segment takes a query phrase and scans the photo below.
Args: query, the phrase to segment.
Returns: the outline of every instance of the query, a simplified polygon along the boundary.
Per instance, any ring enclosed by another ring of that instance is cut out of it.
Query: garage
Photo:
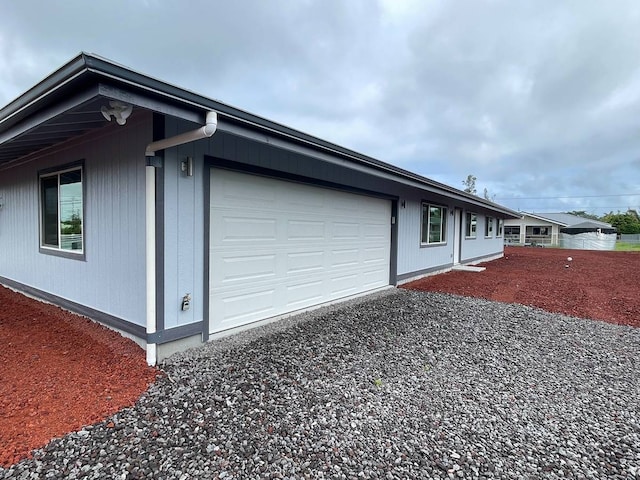
[[[390,284],[391,232],[391,200],[273,178],[213,168],[210,172],[209,253],[209,332],[214,333],[383,287]]]

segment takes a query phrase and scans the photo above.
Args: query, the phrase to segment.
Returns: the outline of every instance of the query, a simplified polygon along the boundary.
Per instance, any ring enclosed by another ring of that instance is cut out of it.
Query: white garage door
[[[210,265],[209,316],[210,334],[388,285],[390,263],[391,201],[226,170],[212,169],[210,196]]]

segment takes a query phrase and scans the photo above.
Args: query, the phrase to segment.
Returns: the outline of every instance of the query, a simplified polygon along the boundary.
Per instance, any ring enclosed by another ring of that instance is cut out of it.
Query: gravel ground
[[[122,411],[105,422],[55,440],[28,460],[0,472],[0,478],[324,478],[347,479],[563,478],[640,479],[640,329],[550,314],[530,307],[434,293],[391,290],[360,301],[299,316],[224,339],[173,357],[163,367],[167,373],[133,407]]]

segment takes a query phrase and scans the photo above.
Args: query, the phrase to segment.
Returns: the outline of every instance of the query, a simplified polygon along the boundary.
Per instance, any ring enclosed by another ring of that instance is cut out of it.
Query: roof
[[[394,181],[411,185],[416,185],[513,218],[520,218],[518,213],[501,205],[365,155],[359,153],[182,88],[170,84],[135,71],[94,54],[83,52],[58,69],[0,110],[0,170],[31,154],[105,125],[100,109],[105,103],[105,99],[119,100],[160,113],[204,124],[207,111],[216,111],[220,122],[254,129],[306,146],[391,175]]]
[[[608,227],[611,228],[611,225],[607,223],[567,213],[544,213],[538,214],[523,212],[520,213],[528,216],[541,220],[557,224],[564,227],[571,226],[587,221],[593,224],[598,228],[604,228]]]
[[[602,225],[603,222],[589,220],[584,222],[566,227],[561,228],[559,232],[566,233],[585,233],[592,232],[600,230],[601,233],[608,234],[612,234],[616,233],[616,228],[609,225],[608,227]]]

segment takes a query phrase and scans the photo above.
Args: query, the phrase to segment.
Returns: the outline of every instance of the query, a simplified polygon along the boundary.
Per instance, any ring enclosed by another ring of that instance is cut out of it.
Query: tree
[[[467,176],[466,180],[462,182],[465,187],[463,191],[471,194],[476,195],[477,191],[476,190],[476,180],[477,180],[476,176],[475,176],[471,174]]]
[[[485,186],[483,193],[483,194],[484,199],[494,202],[495,196],[496,195],[490,195],[488,190]]]
[[[615,214],[612,212],[603,216],[602,221],[609,223],[614,226],[619,234],[633,234],[640,233],[640,218],[635,210],[630,209],[624,213],[619,212]]]
[[[600,217],[596,215],[587,213],[586,211],[568,211],[570,212],[566,212],[566,213],[593,220],[600,220]]]

